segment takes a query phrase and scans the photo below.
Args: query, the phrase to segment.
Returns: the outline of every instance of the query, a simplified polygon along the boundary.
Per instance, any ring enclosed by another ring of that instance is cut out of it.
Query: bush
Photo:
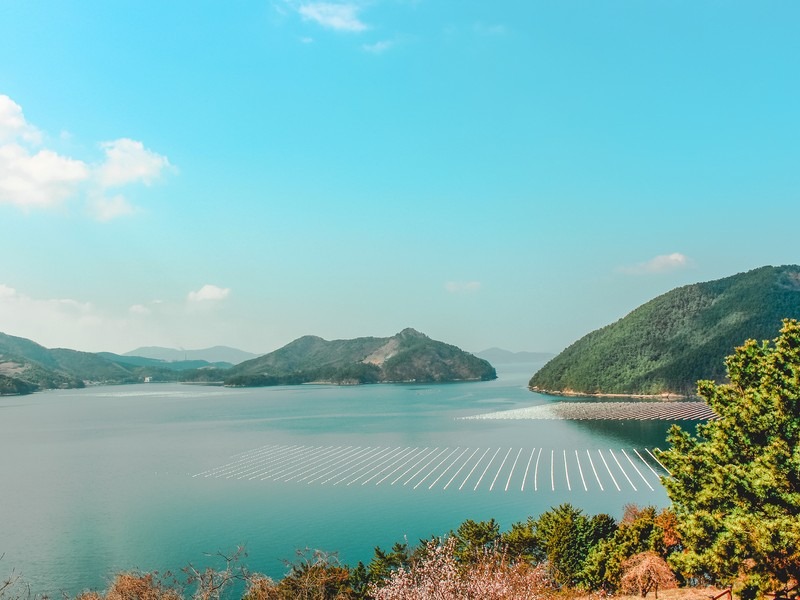
[[[655,553],[650,551],[637,554],[627,559],[622,565],[621,589],[627,593],[640,593],[642,597],[646,597],[650,590],[654,591],[657,600],[659,587],[666,589],[677,587],[677,583],[674,575],[664,559]]]

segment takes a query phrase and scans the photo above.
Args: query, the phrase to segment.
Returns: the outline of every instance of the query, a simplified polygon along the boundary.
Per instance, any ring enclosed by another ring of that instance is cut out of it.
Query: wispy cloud
[[[202,286],[199,290],[189,292],[187,299],[190,302],[195,303],[210,302],[222,300],[228,297],[230,290],[229,288],[222,288],[211,284],[207,284]]]
[[[396,44],[390,40],[383,40],[370,44],[363,44],[362,49],[367,52],[374,54],[382,54],[391,48]]]
[[[39,299],[28,296],[5,284],[0,284],[0,330],[15,335],[22,335],[50,347],[63,345],[70,339],[83,340],[85,335],[91,331],[98,333],[103,330],[108,323],[92,303],[79,301],[69,298]]]
[[[691,259],[684,254],[675,252],[670,254],[657,256],[645,262],[619,268],[619,271],[627,274],[638,275],[660,273],[668,272],[686,268],[691,265]]]
[[[444,284],[444,290],[450,293],[474,293],[481,289],[481,283],[477,281],[459,282],[461,281],[449,281]]]
[[[146,306],[142,304],[134,304],[129,309],[130,314],[145,316],[152,314],[152,310]]]
[[[138,210],[123,196],[118,194],[110,198],[101,195],[93,198],[87,203],[87,211],[96,221],[106,222],[118,218],[135,214]]]
[[[325,28],[346,32],[360,32],[369,28],[359,17],[360,7],[352,3],[342,3],[314,2],[300,5],[297,10],[303,19],[315,22]]]
[[[228,330],[224,324],[225,311],[220,301],[229,295],[230,291],[216,286],[204,286],[196,292],[197,302],[187,302],[185,296],[173,297],[162,300],[143,300],[116,309],[82,298],[61,297],[47,298],[32,296],[6,283],[0,283],[0,331],[29,338],[47,347],[65,347],[91,351],[109,350],[126,351],[138,345],[201,345],[209,343]]]
[[[43,134],[25,119],[22,108],[6,95],[0,95],[0,203],[12,204],[24,210],[50,208],[60,205],[74,198],[82,197],[86,200],[88,213],[99,221],[106,221],[137,212],[124,196],[118,193],[110,198],[106,198],[107,190],[137,183],[150,185],[172,166],[167,158],[148,149],[141,142],[127,138],[100,143],[105,158],[97,164],[90,164],[82,160],[62,155],[48,148],[41,148]]]

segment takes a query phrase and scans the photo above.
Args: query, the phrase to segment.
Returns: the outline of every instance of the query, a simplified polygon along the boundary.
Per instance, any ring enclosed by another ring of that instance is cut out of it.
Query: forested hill
[[[120,383],[136,381],[131,374],[124,368],[95,354],[60,348],[48,349],[28,339],[0,333],[0,374],[5,375],[16,383],[8,382],[3,386],[6,391],[1,393],[28,393],[37,389],[66,388],[83,387],[86,380]]]
[[[784,318],[800,318],[800,265],[776,267],[768,266],[722,279],[680,287],[648,302],[618,321],[586,335],[559,354],[534,375],[530,381],[531,390],[554,393],[599,394],[666,394],[693,395],[698,379],[710,379],[721,383],[726,378],[724,360],[732,347],[739,346],[747,339],[771,339]]]
[[[304,383],[317,381],[344,384],[390,382],[435,382],[489,380],[496,378],[495,369],[488,362],[451,345],[436,341],[412,329],[407,329],[389,338],[366,337],[347,340],[326,340],[313,336],[302,337],[271,353],[240,364],[230,370],[225,379],[226,385],[253,386]]]

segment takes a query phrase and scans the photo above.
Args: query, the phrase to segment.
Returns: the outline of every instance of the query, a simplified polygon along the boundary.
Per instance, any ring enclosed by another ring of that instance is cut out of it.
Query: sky
[[[0,0],[0,331],[34,340],[45,346],[121,353],[147,344],[189,349],[223,344],[263,354],[308,333],[330,339],[391,335],[408,326],[475,353],[487,348],[555,352],[674,287],[724,277],[761,266],[800,263],[800,35],[800,3],[795,1],[613,0],[494,1],[392,0],[79,1]]]

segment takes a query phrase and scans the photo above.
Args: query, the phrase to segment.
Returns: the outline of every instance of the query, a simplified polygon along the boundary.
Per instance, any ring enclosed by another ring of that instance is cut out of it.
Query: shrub
[[[654,591],[657,600],[659,586],[663,589],[673,588],[677,586],[675,577],[664,559],[652,551],[648,551],[634,555],[626,560],[622,565],[623,574],[621,580],[621,589],[627,593],[640,593],[642,597],[646,597],[650,590]]]

